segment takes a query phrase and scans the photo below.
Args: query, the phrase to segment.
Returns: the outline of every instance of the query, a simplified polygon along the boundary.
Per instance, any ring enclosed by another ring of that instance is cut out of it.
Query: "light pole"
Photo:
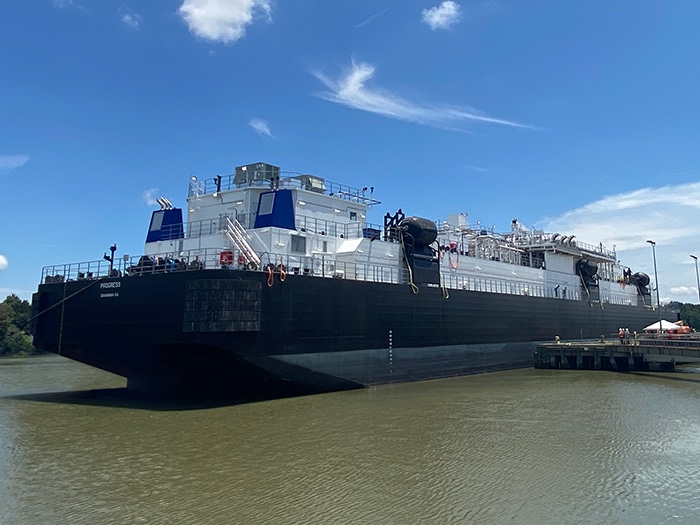
[[[694,255],[691,254],[690,256],[693,260],[694,258],[696,272],[696,276],[698,288],[698,293],[699,299],[700,301],[700,274],[698,274],[698,257]]]
[[[657,308],[659,316],[659,329],[656,335],[660,335],[662,330],[661,313],[660,307],[659,290],[659,285],[658,280],[656,260],[655,253],[655,245],[656,243],[652,240],[646,240],[647,243],[651,244],[652,248],[653,255],[654,271],[656,288]]]

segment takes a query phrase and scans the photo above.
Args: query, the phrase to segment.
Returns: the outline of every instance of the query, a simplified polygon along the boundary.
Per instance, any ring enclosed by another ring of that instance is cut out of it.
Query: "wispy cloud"
[[[137,13],[136,13],[126,5],[121,5],[119,11],[121,16],[121,20],[125,25],[131,29],[135,30],[139,30],[143,21],[143,17]]]
[[[616,248],[620,260],[634,271],[642,271],[653,277],[654,270],[651,247],[646,240],[655,240],[661,301],[678,300],[682,302],[697,302],[697,293],[694,261],[689,257],[690,253],[700,256],[700,224],[697,219],[700,208],[700,182],[681,185],[645,188],[609,196],[568,212],[559,217],[546,220],[543,226],[547,231],[565,234],[575,234],[579,240],[593,244],[601,242],[609,249]]]
[[[84,5],[76,4],[74,0],[53,0],[53,5],[56,10],[60,10],[71,9],[71,8],[79,10],[84,10]]]
[[[272,0],[184,0],[177,12],[187,24],[191,33],[206,40],[226,43],[235,42],[245,36],[247,27],[253,23],[255,19],[265,18],[270,21],[272,6]]]
[[[27,155],[0,155],[0,176],[3,176],[13,170],[21,167],[25,165],[31,158]]]
[[[433,31],[437,29],[446,29],[460,21],[462,16],[461,5],[451,0],[445,0],[440,5],[431,8],[422,10],[422,22],[428,25]]]
[[[534,127],[509,120],[493,117],[468,106],[462,107],[439,105],[410,101],[399,95],[383,89],[370,87],[366,85],[374,76],[375,68],[371,63],[352,61],[349,71],[335,79],[319,71],[312,72],[330,91],[317,94],[322,99],[344,105],[351,108],[369,112],[404,121],[412,122],[436,128],[457,131],[467,131],[466,123],[488,123],[514,127],[535,129]]]
[[[507,11],[508,7],[504,4],[497,0],[486,0],[482,2],[470,6],[470,15],[488,15],[500,13]]]
[[[6,257],[2,255],[0,255],[0,271],[6,269],[8,266],[8,261]]]
[[[59,9],[65,9],[71,7],[73,4],[73,0],[53,0],[53,2],[54,8]]]
[[[144,200],[148,206],[153,206],[158,205],[156,200],[156,196],[158,192],[158,188],[151,188],[143,191],[142,196]]]
[[[273,137],[268,122],[262,119],[258,118],[254,118],[249,121],[249,126],[260,135],[268,137]]]
[[[387,8],[369,17],[355,26],[355,28],[359,28],[367,25],[375,21],[385,14],[389,9],[390,8]]]

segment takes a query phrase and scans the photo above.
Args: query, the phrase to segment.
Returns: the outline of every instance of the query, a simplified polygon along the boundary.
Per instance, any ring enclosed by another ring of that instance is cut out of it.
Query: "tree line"
[[[693,331],[700,332],[700,305],[695,304],[681,303],[672,301],[668,305],[672,310],[679,313],[679,319],[692,328]],[[675,323],[676,319],[667,319]]]
[[[32,341],[32,337],[29,332],[29,328],[31,307],[29,302],[25,300],[21,300],[17,295],[11,293],[0,305],[0,356],[13,355],[28,355],[41,352],[33,347]]]

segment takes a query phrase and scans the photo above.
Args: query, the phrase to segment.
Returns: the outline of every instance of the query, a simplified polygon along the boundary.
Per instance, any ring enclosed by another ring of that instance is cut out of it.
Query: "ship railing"
[[[600,243],[596,245],[591,244],[580,241],[578,239],[563,243],[558,239],[553,240],[550,235],[539,236],[531,238],[529,236],[517,237],[506,235],[495,234],[507,242],[511,242],[516,246],[523,248],[560,246],[564,247],[575,248],[580,251],[608,259],[612,260],[616,260],[616,254],[615,250],[610,250],[606,248]]]
[[[375,282],[392,283],[397,284],[407,282],[408,274],[406,269],[369,262],[359,262],[339,261],[335,259],[328,253],[320,253],[309,255],[295,255],[268,253],[260,254],[262,268],[265,272],[269,267],[278,273],[281,266],[286,273],[296,275]]]
[[[76,263],[47,266],[42,269],[42,282],[47,283],[99,279],[205,269],[221,269],[272,272],[316,277],[399,284],[408,282],[407,270],[403,267],[391,266],[369,262],[339,261],[327,253],[292,255],[266,252],[259,254],[260,264],[254,268],[249,267],[246,261],[240,265],[239,258],[242,252],[226,248],[209,248],[184,251],[178,254],[170,253],[135,256],[125,255],[111,262],[103,259]],[[522,281],[443,274],[442,283],[446,288],[499,294],[522,295],[580,301],[582,297],[580,290]],[[641,297],[607,292],[601,294],[602,305],[611,304],[640,306]]]
[[[281,264],[287,273],[298,274],[317,277],[335,278],[386,283],[407,283],[408,276],[406,268],[369,263],[338,261],[326,254],[321,253],[310,256],[300,256],[265,253],[261,255],[263,269],[272,268],[278,272]],[[443,284],[446,288],[512,295],[523,295],[579,301],[583,299],[581,291],[577,289],[552,285],[547,286],[525,281],[518,281],[494,278],[479,278],[443,274]],[[603,297],[604,303],[627,305],[638,305],[636,301],[628,295],[609,293]]]
[[[363,237],[376,238],[380,238],[382,230],[380,225],[361,221],[348,223],[338,222],[307,215],[295,214],[295,221],[296,230],[300,232],[307,232],[332,237],[350,239]],[[253,229],[256,215],[254,212],[249,214],[239,214],[238,219],[246,229]]]
[[[208,219],[197,221],[193,221],[185,223],[185,238],[195,238],[218,234],[225,226],[220,219]]]
[[[298,231],[314,233],[333,237],[349,239],[363,237],[380,238],[382,230],[380,225],[363,222],[344,223],[303,215],[295,215],[295,223]],[[256,213],[241,213],[234,216],[223,215],[219,218],[215,218],[188,222],[182,225],[163,226],[162,231],[162,239],[197,238],[215,235],[228,229],[227,219],[232,221],[237,220],[245,230],[253,229]]]
[[[161,230],[161,238],[165,240],[169,239],[192,238],[197,238],[215,235],[227,230],[227,218],[230,220],[237,220],[244,229],[251,229],[256,214],[242,214],[228,215],[224,214],[217,218],[206,219],[186,222],[184,225],[177,224],[168,226],[163,226]]]
[[[193,249],[175,254],[171,252],[166,253],[134,256],[125,255],[110,262],[104,259],[83,262],[45,266],[42,270],[41,283],[57,283],[84,280],[127,277],[163,273],[208,269],[221,269],[255,271],[283,270],[287,273],[326,278],[338,278],[365,281],[391,283],[407,282],[407,269],[371,263],[337,261],[328,254],[321,253],[309,255],[293,255],[274,253],[259,253],[259,264],[250,267],[248,258],[240,259],[240,255],[246,255],[243,251],[223,247],[219,248]]]
[[[76,263],[53,265],[43,267],[41,283],[54,283],[59,282],[103,278],[112,275],[116,276],[122,273],[121,269],[122,261],[115,261],[113,266],[107,261],[103,259]]]
[[[344,223],[303,215],[295,215],[295,224],[298,231],[314,233],[333,237],[349,239],[364,237],[372,238],[376,239],[380,238],[382,229],[380,225],[363,222]]]
[[[557,298],[565,300],[581,300],[581,294],[579,290],[562,287],[550,286],[524,281],[500,279],[496,278],[465,276],[442,274],[443,284],[447,289],[456,289],[499,294],[532,296],[534,297]]]
[[[104,259],[91,261],[45,266],[42,270],[42,283],[49,283],[118,277],[177,271],[191,270],[221,267],[222,253],[227,249],[217,248],[210,248],[206,249],[195,249],[181,252],[177,254],[171,252],[159,254],[134,256],[125,255],[119,258],[115,258],[113,262]]]
[[[229,264],[233,261],[234,253],[230,248],[198,248],[175,253],[171,252],[137,256],[124,256],[122,260],[123,264],[119,268],[124,276],[134,276],[151,274],[208,269],[216,269]]]
[[[197,238],[207,236],[214,235],[226,230],[226,214],[220,218],[207,219],[187,222],[183,225],[178,224],[167,226],[163,226],[161,230],[161,239],[168,239],[191,238]]]
[[[307,232],[332,237],[349,239],[363,237],[379,238],[381,234],[381,225],[369,223],[362,221],[347,223],[320,218],[309,215],[295,214],[295,226],[297,231],[302,232]],[[256,213],[252,212],[247,214],[243,213],[237,215],[237,219],[245,229],[253,230],[256,218]],[[192,236],[199,231],[198,228],[202,228],[202,235],[207,235],[211,233],[211,228],[209,224],[204,224],[201,226],[194,225],[186,230],[192,232]]]
[[[601,299],[604,304],[626,305],[629,306],[640,306],[644,305],[643,299],[644,298],[638,295],[620,294],[608,292],[601,294]]]
[[[601,243],[597,245],[588,244],[577,240],[576,242],[576,246],[583,251],[600,255],[610,259],[616,259],[616,253],[614,250],[610,250],[604,247]]]
[[[184,224],[175,224],[161,227],[161,240],[171,240],[185,238],[196,238],[204,236],[218,234],[222,228],[220,219],[207,219],[196,221],[188,222]]]
[[[271,180],[263,178],[236,184],[234,180],[236,174],[222,175],[219,184],[216,178],[209,178],[191,185],[189,197],[249,187],[270,188]],[[373,198],[373,188],[364,188],[360,189],[316,177],[322,184],[316,187],[314,191],[339,198],[345,200],[372,205],[381,203]],[[303,173],[282,171],[279,180],[276,184],[279,189],[310,189],[306,184],[307,177],[314,177]]]
[[[553,285],[535,284],[531,282],[512,280],[443,274],[443,285],[449,289],[458,289],[500,294],[521,295],[579,301],[583,299],[583,295],[579,289]],[[640,296],[632,296],[628,294],[606,292],[600,294],[603,308],[608,304],[631,306],[640,306],[644,303]]]

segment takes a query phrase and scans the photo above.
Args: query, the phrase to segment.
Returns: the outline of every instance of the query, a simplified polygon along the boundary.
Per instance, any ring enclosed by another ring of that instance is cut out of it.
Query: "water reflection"
[[[547,524],[576,523],[697,523],[700,518],[700,475],[695,467],[700,457],[700,377],[688,375],[616,374],[605,372],[525,370],[329,394],[264,401],[188,403],[131,398],[123,389],[123,380],[62,359],[45,358],[0,365],[0,522],[5,523],[383,523],[528,523]]]

